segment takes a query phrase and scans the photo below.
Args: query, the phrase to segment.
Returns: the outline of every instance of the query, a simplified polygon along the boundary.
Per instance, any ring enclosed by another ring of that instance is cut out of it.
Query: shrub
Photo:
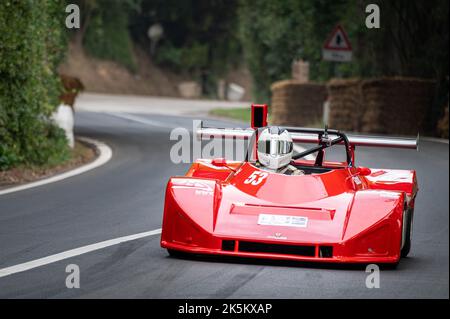
[[[192,46],[180,48],[177,48],[171,45],[163,46],[158,53],[157,58],[157,63],[161,64],[166,65],[177,71],[188,70],[186,71],[192,72],[207,67],[208,55],[208,46],[204,44],[194,43]]]
[[[61,85],[55,69],[63,57],[64,47],[64,10],[63,1],[45,0],[5,0],[0,2],[0,169],[3,170],[19,164],[36,164],[40,165],[57,161],[66,158],[68,153],[67,143],[61,130],[53,126],[49,120],[50,115],[58,104],[58,96],[61,91]]]

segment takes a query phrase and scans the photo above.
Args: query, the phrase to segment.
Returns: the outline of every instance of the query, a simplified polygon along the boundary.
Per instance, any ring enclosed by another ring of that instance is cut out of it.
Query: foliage
[[[51,124],[48,118],[58,104],[58,96],[61,90],[61,86],[56,71],[57,66],[61,60],[64,46],[63,18],[64,8],[61,1],[47,0],[5,0],[0,3],[0,169],[5,169],[20,164],[35,164],[39,165],[51,162],[56,162],[67,157],[68,151],[67,144],[63,131]]]
[[[194,43],[192,46],[184,48],[178,48],[170,44],[161,47],[156,58],[156,62],[162,65],[166,65],[178,71],[184,70],[190,72],[207,67],[208,55],[208,46],[204,44]]]
[[[136,63],[134,59],[132,44],[128,29],[128,15],[132,7],[129,1],[117,0],[113,1],[107,0],[98,0],[94,2],[91,0],[89,3],[92,9],[92,15],[84,37],[84,45],[87,50],[92,56],[117,62],[127,67],[132,71],[136,71]]]
[[[238,24],[236,10],[238,0],[142,0],[140,10],[132,14],[130,27],[133,38],[145,48],[151,48],[147,33],[148,28],[155,23],[161,24],[164,30],[164,35],[157,47],[155,55],[155,60],[159,65],[167,67],[177,72],[190,74],[200,79],[207,94],[215,92],[215,80],[224,75],[229,68],[238,64],[241,58],[241,48],[238,36]]]
[[[239,12],[240,34],[247,62],[255,82],[255,94],[260,102],[268,102],[270,98],[270,84],[278,80],[290,78],[291,64],[294,59],[302,58],[310,63],[310,79],[324,82],[334,76],[348,77],[357,76],[367,77],[385,75],[397,75],[435,78],[442,83],[448,73],[448,0],[417,1],[399,0],[395,1],[385,0],[340,0],[336,1],[322,0],[287,0],[283,1],[271,0],[240,0]],[[335,63],[322,61],[321,48],[329,33],[337,23],[341,23],[348,33],[353,46],[354,58],[351,63]],[[380,5],[381,17],[381,29],[367,29],[365,25],[365,8],[370,2]],[[444,91],[448,91],[448,84],[444,84]],[[440,105],[445,105],[441,99]]]
[[[373,74],[380,75],[415,77],[434,79],[437,84],[435,99],[427,112],[426,129],[430,132],[434,133],[438,119],[443,115],[445,106],[448,105],[449,35],[449,2],[445,0],[416,1],[400,0],[393,1],[385,0],[378,0],[382,16],[382,27],[376,32],[371,32],[361,39],[369,45],[365,52],[372,52],[374,59],[365,63],[370,65]]]
[[[273,82],[291,77],[291,65],[293,60],[301,58],[310,62],[310,75],[312,79],[324,80],[330,77],[333,72],[332,64],[321,60],[321,47],[326,36],[341,18],[338,14],[346,11],[346,1],[342,0],[330,2],[325,0],[305,1],[288,0],[284,1],[268,0],[255,1],[249,0],[242,0],[239,8],[240,32],[241,40],[243,44],[247,62],[254,78],[254,95],[259,102],[268,102],[270,98],[270,86]]]

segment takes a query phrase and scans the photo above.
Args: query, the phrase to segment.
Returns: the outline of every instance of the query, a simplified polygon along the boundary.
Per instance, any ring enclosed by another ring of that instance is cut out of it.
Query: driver
[[[289,133],[286,129],[283,129],[276,126],[272,126],[264,129],[259,136],[257,151],[259,164],[261,164],[261,168],[272,172],[289,175],[304,175],[303,171],[298,169],[290,164],[293,152],[293,143]]]

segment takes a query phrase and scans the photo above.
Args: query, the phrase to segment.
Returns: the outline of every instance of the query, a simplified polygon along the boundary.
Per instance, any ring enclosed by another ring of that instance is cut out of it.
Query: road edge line
[[[77,137],[78,140],[85,142],[94,146],[100,155],[94,160],[94,161],[66,172],[52,176],[51,177],[21,185],[8,188],[0,191],[0,196],[37,187],[56,182],[84,173],[93,169],[101,166],[108,162],[112,157],[112,149],[108,145],[103,142],[91,138],[85,137]]]
[[[44,257],[27,262],[23,263],[0,269],[0,278],[32,269],[42,266],[46,265],[94,251],[133,240],[139,239],[150,236],[160,234],[162,230],[161,228],[154,230],[135,234],[116,238],[80,247]]]

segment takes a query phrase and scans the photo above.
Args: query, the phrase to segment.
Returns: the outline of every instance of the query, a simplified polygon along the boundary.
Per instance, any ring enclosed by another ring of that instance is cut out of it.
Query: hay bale
[[[363,106],[361,103],[361,81],[357,79],[339,80],[341,79],[333,79],[328,84],[328,93],[330,105],[329,121],[328,125],[333,128],[341,130],[359,130],[360,125],[357,119],[364,111]]]
[[[393,77],[395,78],[384,78],[362,81],[363,101],[366,105],[366,110],[362,119],[362,132],[406,135],[417,134],[419,129],[423,127],[427,110],[432,103],[435,87],[435,82],[421,79]]]
[[[328,84],[328,91],[330,98],[330,127],[343,130],[370,133],[379,133],[405,135],[415,135],[423,126],[427,109],[431,105],[434,94],[435,82],[428,80],[409,78],[393,77],[362,80],[363,79],[331,80]]]
[[[276,125],[283,125],[302,126],[314,124],[322,120],[323,112],[323,104],[326,98],[326,89],[325,85],[313,83],[305,83],[301,81],[293,80],[285,80],[273,84],[271,88],[272,92],[272,106],[271,115],[272,123]]]

